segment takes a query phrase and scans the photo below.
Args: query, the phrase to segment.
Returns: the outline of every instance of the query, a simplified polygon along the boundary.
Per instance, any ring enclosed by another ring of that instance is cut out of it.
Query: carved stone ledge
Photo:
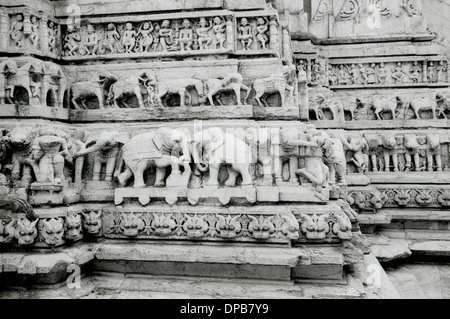
[[[377,189],[382,193],[383,205],[384,208],[393,207],[413,207],[446,208],[450,207],[450,188],[438,185],[408,184],[403,186],[397,185],[377,185]]]
[[[99,201],[106,202],[110,202],[114,201],[115,187],[118,187],[114,182],[96,181],[84,181],[84,187],[81,192],[81,200],[89,202],[95,202]]]
[[[103,234],[107,238],[162,239],[181,239],[215,241],[243,241],[285,243],[298,238],[298,225],[293,215],[286,211],[276,212],[268,212],[265,208],[258,212],[252,211],[242,213],[232,210],[209,207],[207,210],[203,209],[181,208],[170,210],[158,208],[145,209],[126,207],[119,207],[115,210],[103,212]]]
[[[256,107],[256,106],[252,108],[254,113],[253,117],[257,120],[295,120],[299,119],[299,108],[295,107]]]
[[[111,54],[88,56],[63,56],[61,59],[68,62],[95,61],[100,61],[128,59],[150,59],[171,58],[175,61],[180,58],[184,58],[204,56],[212,55],[215,56],[219,56],[223,55],[225,58],[229,55],[235,53],[229,49],[210,49],[212,50],[190,51],[159,52],[137,53],[129,54],[125,53],[121,54]],[[257,53],[261,54],[260,52]]]
[[[81,185],[71,185],[71,183],[58,184],[46,183],[33,183],[30,187],[31,192],[30,199],[30,203],[33,205],[48,205],[46,204],[55,205],[77,203],[81,200]]]
[[[130,198],[138,199],[139,202],[144,206],[148,205],[152,200],[159,199],[164,199],[169,205],[173,205],[178,202],[179,199],[184,199],[188,197],[187,192],[189,191],[185,188],[173,188],[175,187],[168,188],[148,187],[143,189],[123,188],[116,188],[115,190],[114,201],[117,206],[123,203],[125,199]]]
[[[365,176],[370,179],[370,184],[423,184],[427,185],[438,184],[450,184],[450,172],[407,172],[387,173],[381,172],[377,173],[371,172],[366,172]]]
[[[327,120],[311,121],[317,128],[322,129],[330,128],[331,129],[336,128],[340,128],[350,130],[375,129],[409,129],[413,127],[416,128],[450,128],[450,122],[446,119],[439,119],[435,120],[431,119],[422,119],[418,120],[414,119],[410,119],[406,120],[402,119],[395,120],[360,120],[340,122],[341,121],[329,121]]]
[[[387,84],[360,85],[333,85],[329,86],[330,89],[335,90],[344,90],[349,89],[353,90],[358,89],[365,89],[363,90],[372,89],[380,89],[399,88],[397,89],[404,88],[448,88],[450,84],[446,82],[434,83],[429,83],[423,82],[425,83],[401,83],[397,84],[393,83]]]
[[[69,120],[69,110],[65,108],[43,106],[29,105],[0,104],[0,108],[1,110],[0,114],[0,118],[39,118],[55,120]]]
[[[70,119],[74,121],[86,122],[109,121],[132,121],[155,120],[170,120],[205,119],[249,119],[253,118],[253,107],[250,105],[237,106],[200,106],[178,107],[155,107],[144,109],[118,109],[96,110],[70,110]]]

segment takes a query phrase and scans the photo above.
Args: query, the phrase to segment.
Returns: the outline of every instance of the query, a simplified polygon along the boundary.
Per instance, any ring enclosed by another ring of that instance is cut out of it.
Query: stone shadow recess
[[[98,5],[94,0],[78,0],[71,16],[64,1],[22,0],[0,5],[0,279],[6,289],[16,286],[55,289],[68,297],[74,279],[90,286],[122,293],[112,277],[126,274],[146,278],[143,282],[156,283],[163,278],[186,281],[201,278],[216,283],[217,294],[230,294],[234,289],[219,291],[222,283],[240,280],[262,286],[268,283],[293,289],[268,290],[255,297],[358,298],[407,298],[411,296],[402,278],[404,270],[415,276],[425,298],[436,294],[425,287],[416,260],[423,260],[433,266],[448,263],[450,188],[450,92],[449,47],[430,15],[431,8],[445,10],[443,3],[427,7],[424,0],[333,0],[247,1],[219,0],[167,1],[119,0]],[[88,288],[82,296],[95,297]],[[319,283],[324,290],[320,292],[312,288]],[[142,288],[149,297],[156,292]]]

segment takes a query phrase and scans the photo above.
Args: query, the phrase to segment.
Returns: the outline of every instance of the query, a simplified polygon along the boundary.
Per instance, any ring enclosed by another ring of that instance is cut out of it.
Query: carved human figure
[[[161,24],[161,26],[159,32],[160,46],[161,44],[162,51],[166,51],[168,50],[168,46],[173,44],[174,40],[174,34],[172,29],[171,28],[171,24],[169,20],[164,20]]]
[[[214,25],[212,20],[210,20],[209,26],[207,26],[207,22],[205,18],[201,17],[199,21],[198,26],[196,29],[196,32],[198,36],[199,50],[204,50],[209,49],[214,39],[209,35],[210,30],[212,29]]]
[[[366,68],[367,84],[372,84],[376,83],[375,65],[375,63],[372,63],[371,65]]]
[[[253,37],[252,30],[251,26],[250,26],[247,18],[242,18],[240,22],[240,25],[238,29],[239,33],[238,36],[238,40],[240,40],[242,47],[243,50],[250,50],[250,47],[253,41]]]
[[[66,139],[59,136],[55,128],[50,126],[39,128],[39,136],[33,142],[33,154],[32,158],[25,161],[32,166],[35,174],[36,180],[39,183],[46,183],[48,182],[56,184],[60,184],[65,180],[64,173],[64,167],[66,159],[70,163],[72,163],[72,159],[69,152]]]
[[[312,67],[312,82],[314,82],[321,83],[323,79],[324,73],[324,71],[322,66],[318,60],[317,59]]]
[[[346,85],[349,83],[350,77],[348,70],[346,65],[340,64],[339,66],[339,70],[337,75],[338,77],[338,84],[341,85]]]
[[[414,83],[418,83],[420,81],[421,77],[421,69],[418,65],[418,61],[414,61],[413,64],[410,69],[409,72],[410,73],[409,78],[413,80]]]
[[[358,80],[360,72],[358,67],[354,64],[352,64],[351,67],[350,74],[352,78],[352,81],[354,85],[358,83]]]
[[[378,71],[378,82],[381,84],[386,84],[386,80],[388,75],[388,70],[385,65],[384,62],[381,62]]]
[[[124,45],[125,53],[132,53],[134,48],[135,48],[136,42],[136,38],[137,34],[133,27],[132,23],[127,22],[125,26],[125,31],[123,32],[122,43],[123,47]]]
[[[256,38],[259,44],[261,50],[262,49],[266,49],[267,43],[269,39],[266,33],[269,29],[267,21],[262,17],[257,18],[257,23],[256,32],[257,30]]]
[[[31,16],[31,20],[30,18],[31,24],[31,32],[28,38],[29,38],[33,48],[36,49],[38,48],[40,36],[39,38],[39,23],[36,16]]]
[[[438,66],[436,68],[437,74],[436,78],[437,82],[446,82],[446,77],[447,67],[444,62],[445,61],[440,61]]]
[[[430,62],[428,67],[427,70],[428,79],[428,83],[435,83],[437,79],[436,78],[436,67],[435,67],[433,62]]]
[[[181,51],[188,50],[192,50],[193,38],[194,33],[192,27],[191,28],[191,23],[189,19],[184,19],[182,23],[182,27],[183,27],[180,32],[178,42],[180,46]]]
[[[70,56],[74,56],[75,54],[79,54],[79,52],[81,41],[81,36],[78,29],[77,31],[72,25],[68,25],[67,30],[67,32],[64,38],[64,45],[63,49],[68,50],[68,55]]]
[[[369,78],[369,68],[365,67],[363,64],[359,64],[359,72],[360,72],[363,84],[368,84]]]
[[[215,50],[217,48],[217,44],[219,44],[219,49],[223,49],[224,47],[225,42],[226,38],[225,34],[226,30],[226,24],[223,19],[218,16],[214,18],[214,21],[213,30],[215,34],[214,48]]]
[[[16,14],[16,19],[12,22],[10,30],[10,36],[13,41],[15,46],[17,47],[21,47],[22,45],[22,40],[24,36],[24,29],[23,16],[20,14]]]
[[[137,38],[139,43],[139,52],[149,52],[154,40],[152,33],[154,29],[152,23],[150,22],[144,22],[140,27],[136,35]]]
[[[117,31],[117,29],[114,23],[110,23],[107,25],[106,36],[106,42],[107,46],[110,51],[111,55],[118,52],[118,46],[120,38],[120,34]]]
[[[87,27],[87,33],[84,39],[83,44],[84,49],[87,51],[87,55],[96,55],[99,47],[99,39],[94,27],[92,24],[88,24]]]
[[[392,71],[391,77],[395,80],[395,83],[403,83],[406,74],[403,70],[401,61],[396,64],[396,66]]]
[[[56,48],[57,30],[57,29],[53,21],[49,21],[48,26],[48,45],[50,52],[55,53]]]

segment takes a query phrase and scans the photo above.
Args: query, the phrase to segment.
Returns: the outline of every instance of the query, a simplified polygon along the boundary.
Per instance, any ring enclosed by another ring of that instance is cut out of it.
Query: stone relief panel
[[[448,86],[449,78],[448,62],[446,57],[439,57],[433,56],[425,57],[399,57],[395,59],[390,58],[338,59],[334,59],[308,58],[303,55],[298,55],[296,65],[299,72],[305,72],[308,84],[314,86],[316,85],[330,87],[331,89],[383,87],[412,87],[416,86],[425,87]]]
[[[449,163],[448,148],[449,138],[446,131],[425,131],[397,132],[393,133],[383,132],[373,132],[345,133],[337,131],[332,131],[330,135],[340,139],[343,143],[347,161],[347,173],[351,173],[388,172],[441,172],[450,170]]]
[[[259,60],[234,60],[207,62],[207,61],[148,63],[137,64],[124,68],[123,64],[110,65],[101,70],[86,66],[75,69],[67,66],[66,71],[69,77],[77,77],[78,81],[72,83],[70,92],[71,116],[75,120],[91,121],[109,118],[121,118],[129,120],[146,118],[151,119],[179,119],[186,118],[190,119],[227,118],[283,118],[298,119],[298,100],[297,79],[293,65],[283,65],[279,59],[269,59],[265,61]],[[114,111],[100,112],[105,109],[115,109]],[[264,64],[264,72],[259,71]],[[139,112],[132,110],[140,108]]]
[[[54,63],[48,62],[33,58],[0,58],[0,72],[1,96],[1,100],[2,104],[8,104],[31,105],[44,106],[63,107],[64,103],[64,96],[67,86],[67,80],[61,67]]]
[[[27,7],[19,7],[13,8],[3,8],[0,16],[0,22],[2,26],[0,33],[0,50],[5,52],[18,53],[29,52],[33,54],[55,58],[59,58],[61,43],[61,36],[59,20],[51,16],[47,16],[41,11],[37,12]]]
[[[101,58],[184,56],[231,53],[235,52],[243,54],[266,54],[278,57],[282,53],[281,46],[283,40],[276,10],[272,9],[263,11],[250,11],[246,13],[236,13],[229,11],[198,12],[190,14],[170,14],[122,17],[113,21],[106,18],[93,18],[82,22],[80,28],[69,25],[64,29],[63,42],[64,60],[85,60]]]
[[[394,0],[390,1],[380,0],[352,0],[338,1],[322,0],[312,5],[312,16],[309,28],[314,35],[320,38],[344,38],[360,36],[371,37],[391,37],[395,35],[401,35],[410,34],[426,36],[428,33],[426,21],[421,12],[423,0]]]

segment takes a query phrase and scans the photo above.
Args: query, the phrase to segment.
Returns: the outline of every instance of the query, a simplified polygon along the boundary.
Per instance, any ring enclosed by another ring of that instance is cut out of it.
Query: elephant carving
[[[209,179],[206,186],[219,187],[218,177],[221,164],[227,164],[232,166],[228,168],[228,178],[225,183],[225,186],[236,187],[236,181],[239,173],[242,177],[242,186],[249,186],[254,184],[250,174],[250,164],[254,162],[251,149],[246,143],[235,136],[224,132],[220,127],[213,127],[194,134],[193,138],[192,153],[195,165],[202,174],[209,170]]]
[[[379,164],[379,159],[381,155],[381,152],[380,147],[382,144],[380,136],[376,134],[365,134],[364,136],[367,142],[368,148],[367,152],[369,157],[370,161],[371,168],[373,172],[377,172],[380,165]]]
[[[427,134],[427,147],[426,151],[427,161],[427,171],[428,171],[432,172],[436,167],[436,171],[442,171],[441,147],[440,142],[440,138],[439,134]]]
[[[98,79],[94,79],[92,80],[79,82],[72,84],[71,88],[71,92],[72,96],[71,101],[74,107],[79,110],[88,109],[88,106],[86,105],[86,101],[88,97],[96,96],[98,100],[98,109],[105,109],[105,94],[107,86],[113,81],[117,80],[115,76],[111,74],[106,75],[98,75]],[[80,105],[78,102],[81,102],[81,107]]]
[[[97,136],[90,139],[86,142],[86,148],[75,154],[76,158],[85,156],[88,154],[94,153],[93,181],[100,181],[103,166],[105,166],[105,181],[109,182],[113,180],[113,175],[119,159],[121,148],[129,138],[127,134],[120,134],[116,132],[102,132]]]
[[[32,178],[31,171],[31,166],[27,165],[27,160],[32,158],[32,148],[33,142],[36,136],[36,131],[29,127],[15,127],[12,131],[7,134],[3,139],[9,149],[12,150],[12,158],[10,166],[7,167],[11,169],[11,179],[16,181],[21,179],[25,183],[30,183]]]
[[[383,148],[384,168],[385,172],[389,172],[391,167],[393,167],[394,172],[398,172],[399,170],[398,159],[398,153],[397,142],[396,138],[394,134],[386,134],[381,137]],[[391,164],[392,161],[392,166]]]
[[[412,166],[414,163],[414,168],[416,172],[421,171],[420,162],[419,164],[420,157],[419,150],[420,144],[418,143],[417,136],[414,134],[405,134],[404,138],[405,154],[405,171],[407,172],[412,171]]]
[[[171,177],[181,176],[180,165],[184,167],[183,177],[185,174],[190,176],[191,170],[189,165],[190,161],[190,151],[189,147],[190,141],[190,136],[188,132],[182,129],[174,129],[163,127],[155,131],[141,134],[132,138],[125,143],[122,149],[122,159],[120,164],[114,175],[118,180],[122,187],[126,186],[129,179],[134,175],[134,188],[145,188],[144,173],[153,163],[156,167],[156,180],[154,186],[159,187],[165,186],[165,180],[166,170],[168,166],[172,167]],[[126,166],[125,171],[120,173],[124,165]],[[181,149],[182,156],[177,155]]]
[[[16,74],[18,70],[18,67],[16,62],[10,59],[7,59],[0,61],[0,104],[4,104],[8,102],[11,104],[14,104],[13,97],[14,99],[14,89],[13,78]]]

